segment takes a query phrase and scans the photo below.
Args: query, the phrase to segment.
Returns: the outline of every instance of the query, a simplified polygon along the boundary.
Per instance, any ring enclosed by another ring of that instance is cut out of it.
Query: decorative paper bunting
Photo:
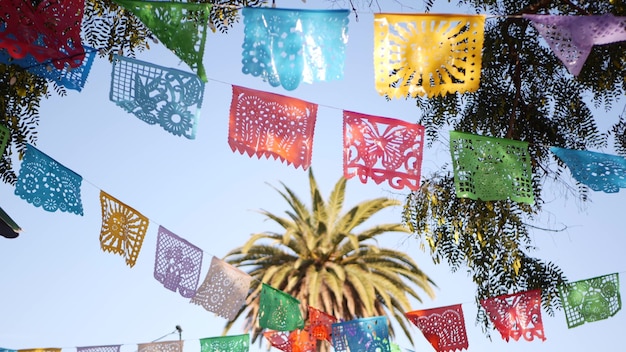
[[[128,0],[113,0],[118,4],[122,6],[139,18],[142,22],[165,46],[171,50],[195,72],[205,83],[207,80],[205,70],[202,62],[206,39],[208,19],[212,4],[206,3],[193,3],[173,1],[150,1]]]
[[[390,343],[388,333],[387,318],[383,316],[378,317],[364,318],[338,323],[332,324],[332,343],[336,352],[349,351],[366,351],[387,352],[391,351]]]
[[[594,45],[599,45],[622,41],[626,41],[626,17],[616,17],[611,14],[588,16],[570,16],[523,14],[524,18],[530,20],[533,26],[545,40],[554,53],[565,65],[570,73],[577,76],[581,70]]]
[[[413,14],[374,14],[374,60],[376,89],[380,94],[395,98],[444,95],[448,93],[477,91],[481,72],[485,15]]]
[[[45,210],[51,212],[59,211],[74,213],[79,215],[83,215],[83,210],[80,193],[80,189],[82,181],[81,176],[68,169],[33,146],[28,144],[26,150],[21,166],[15,190],[16,195],[37,207],[41,207]]]
[[[480,199],[484,201],[510,199],[514,201],[532,204],[534,200],[532,185],[532,171],[527,142],[475,135],[456,131],[450,131],[450,144],[455,180],[456,196],[462,198]]]
[[[300,302],[295,298],[288,294],[263,283],[260,298],[260,302],[258,318],[258,323],[260,327],[279,331],[290,331],[304,328],[304,321],[299,306]]]
[[[344,175],[348,180],[357,174],[362,183],[366,183],[369,177],[377,184],[387,180],[390,186],[397,189],[407,187],[412,190],[419,189],[424,136],[424,126],[399,120],[344,111],[343,115],[344,151],[343,155],[344,163]]]
[[[203,253],[201,249],[183,239],[161,226],[159,226],[155,262],[154,275],[155,279],[163,284],[168,289],[175,292],[178,290],[181,296],[188,298],[194,297],[200,276]]]
[[[34,348],[32,349],[22,349],[16,350],[19,352],[61,352],[62,349],[60,348]]]
[[[153,342],[150,343],[138,344],[138,348],[137,352],[183,352],[183,340],[177,341]]]
[[[527,341],[531,341],[536,337],[542,340],[546,339],[544,333],[541,315],[541,291],[538,289],[525,292],[499,296],[486,299],[480,301],[481,306],[486,310],[491,321],[507,343],[510,337],[517,341],[522,337]]]
[[[142,245],[149,223],[148,218],[101,190],[100,195],[102,210],[102,224],[100,236],[100,240],[101,248],[106,251],[121,255],[125,258],[126,264],[133,268]]]
[[[465,325],[464,317],[461,304],[429,309],[412,311],[405,314],[408,319],[421,330],[424,336],[438,352],[452,352],[458,350],[468,349],[468,342]]]
[[[241,334],[243,335],[227,336],[213,337],[200,339],[201,352],[248,352],[249,350],[250,339],[249,334]]]
[[[191,299],[191,303],[202,305],[205,309],[231,321],[235,318],[237,313],[244,304],[248,293],[252,277],[246,273],[232,266],[216,257],[212,257],[210,268],[204,281],[196,292],[195,296]]]
[[[307,330],[299,330],[287,331],[267,331],[263,333],[264,336],[273,347],[286,352],[315,352],[317,344],[315,337]]]
[[[348,39],[347,30],[349,10],[307,10],[247,7],[242,9],[245,27],[243,49],[243,73],[261,77],[275,87],[282,85],[286,90],[293,90],[302,82],[311,83],[315,81],[342,79],[345,56],[345,47]]]
[[[570,170],[574,178],[579,182],[588,186],[595,191],[603,191],[607,193],[618,193],[620,188],[626,188],[626,159],[620,156],[600,153],[582,150],[574,150],[555,147],[551,147],[550,150],[565,163]]]
[[[30,73],[54,82],[58,85],[70,89],[81,91],[85,84],[95,57],[95,50],[87,46],[84,46],[84,59],[78,68],[69,68],[66,66],[61,70],[52,65],[52,61],[48,60],[42,63],[37,62],[32,56],[27,56],[21,59],[15,59],[11,58],[6,50],[0,50],[0,63],[17,65],[25,69]]]
[[[233,95],[230,110],[229,135],[228,142],[233,152],[237,149],[241,154],[246,153],[250,156],[255,155],[259,158],[263,156],[277,158],[290,164],[297,168],[301,166],[305,171],[310,166],[314,131],[317,113],[317,105],[293,98],[232,85]]]
[[[568,283],[559,287],[559,291],[561,300],[565,314],[568,328],[572,328],[583,324],[586,322],[594,322],[599,320],[603,320],[615,315],[621,308],[621,302],[619,280],[619,274],[615,273],[589,279]]]
[[[336,323],[337,319],[333,316],[319,310],[313,307],[309,306],[308,309],[308,326],[307,328],[311,333],[317,340],[326,340],[331,342],[332,328],[332,324]]]
[[[197,122],[203,100],[204,84],[197,76],[186,72],[116,55],[113,61],[110,100],[148,124],[158,124],[167,131],[177,136],[183,136],[189,139],[194,139],[196,135]]]
[[[81,347],[77,347],[77,352],[119,352],[120,350],[121,345],[108,345],[104,346],[97,346]]]
[[[31,6],[32,2],[28,0],[3,0],[0,15],[1,20],[0,29],[0,49],[6,49],[9,55],[15,59],[23,59],[30,54],[38,63],[49,61],[59,70],[63,70],[68,65],[74,68],[80,66],[84,57],[84,50],[82,46],[80,36],[82,19],[84,10],[84,0],[43,0],[35,7]]]

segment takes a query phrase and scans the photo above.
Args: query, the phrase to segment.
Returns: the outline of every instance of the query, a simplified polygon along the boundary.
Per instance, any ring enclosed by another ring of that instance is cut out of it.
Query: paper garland
[[[207,80],[205,70],[202,62],[205,46],[209,16],[212,4],[206,3],[193,3],[170,1],[113,0],[118,4],[122,6],[137,16],[142,22],[165,46],[171,50],[195,72],[205,83]]]
[[[178,290],[181,296],[191,298],[195,295],[201,271],[203,253],[201,249],[174,234],[162,226],[159,226],[155,259],[154,275],[155,279],[163,284],[165,288],[175,292]]]
[[[531,341],[536,337],[543,341],[545,338],[541,316],[541,291],[537,289],[530,291],[488,298],[480,301],[481,306],[487,311],[489,318],[501,335],[503,339],[507,341],[511,338],[517,341],[522,337],[527,341]]]
[[[364,351],[391,352],[388,330],[387,319],[384,315],[378,317],[364,318],[332,324],[332,344],[336,352],[353,351]]]
[[[27,144],[26,151],[23,158],[14,194],[37,207],[41,207],[45,210],[51,212],[60,211],[73,213],[79,215],[83,215],[83,210],[80,193],[82,177],[71,170],[67,168],[29,144]]]
[[[77,352],[120,352],[120,349],[121,345],[107,345],[105,346],[96,346],[82,347],[78,347],[76,348]]]
[[[413,324],[417,326],[436,351],[441,352],[451,352],[469,348],[463,312],[461,303],[456,305],[413,311],[404,314]]]
[[[377,185],[386,180],[392,188],[399,189],[406,187],[414,191],[420,187],[421,168],[424,139],[424,126],[400,120],[343,111],[343,164],[344,177],[349,179],[357,175],[362,183],[366,183],[370,177]]]
[[[138,346],[137,352],[183,352],[183,345],[184,341],[180,340],[178,341],[173,341],[155,342],[140,344]]]
[[[214,256],[211,260],[211,264],[206,277],[201,285],[197,290],[195,295],[190,302],[202,306],[207,310],[231,321],[235,318],[238,312],[245,303],[249,290],[252,277],[248,274],[236,268]]]
[[[196,75],[175,69],[160,66],[126,57],[114,55],[111,77],[110,99],[126,111],[133,114],[141,120],[151,125],[157,124],[167,131],[177,136],[183,136],[189,139],[195,139],[198,119],[203,99],[205,85]]]
[[[621,308],[621,302],[619,280],[619,274],[615,273],[589,279],[568,283],[559,287],[559,292],[566,318],[568,328],[572,328],[583,324],[586,322],[593,322],[605,319],[615,315]]]
[[[290,331],[304,328],[304,321],[299,306],[300,302],[295,298],[288,294],[263,283],[260,295],[259,311],[258,316],[258,323],[260,327],[280,331]]]
[[[249,347],[250,341],[249,334],[243,334],[239,335],[214,337],[200,339],[201,352],[249,352]]]
[[[230,109],[230,116],[228,142],[233,152],[237,149],[241,154],[246,153],[250,156],[255,155],[259,158],[263,156],[277,158],[290,164],[297,168],[301,166],[305,170],[309,168],[311,161],[313,138],[317,112],[317,105],[298,99],[232,85],[233,93]]]
[[[307,328],[311,333],[317,340],[325,340],[331,343],[332,328],[332,324],[336,323],[337,319],[333,316],[308,305],[308,324]]]
[[[309,331],[296,329],[292,331],[272,331],[272,330],[264,332],[263,335],[270,344],[273,347],[285,352],[316,352],[316,341]]]
[[[510,199],[514,201],[532,204],[534,200],[532,185],[532,174],[531,161],[527,142],[477,135],[455,131],[450,131],[450,148],[454,173],[456,196],[462,198],[479,199],[485,201]]]
[[[380,14],[374,14],[374,54],[375,86],[379,94],[394,98],[403,98],[421,96],[431,97],[458,92],[472,92],[478,90],[481,71],[485,15],[413,14]]]
[[[100,243],[102,250],[123,256],[127,265],[134,266],[142,245],[149,223],[148,218],[101,190],[100,197],[102,212],[102,225],[100,235]]]
[[[611,14],[584,16],[569,16],[549,15],[523,14],[523,18],[530,20],[533,26],[545,40],[554,53],[565,65],[569,72],[575,76],[579,74],[594,45],[599,45],[622,41],[626,41],[626,17],[616,17]]]
[[[287,90],[294,90],[301,82],[310,83],[317,81],[342,79],[345,56],[345,46],[348,40],[347,29],[349,10],[308,10],[244,7],[241,12],[245,23],[243,49],[242,72],[256,77],[260,76],[272,86],[282,86]]]
[[[600,153],[584,150],[574,150],[555,147],[551,147],[549,150],[562,160],[570,170],[573,177],[579,182],[586,185],[595,191],[603,191],[607,193],[618,193],[620,188],[626,188],[626,159],[620,156]]]

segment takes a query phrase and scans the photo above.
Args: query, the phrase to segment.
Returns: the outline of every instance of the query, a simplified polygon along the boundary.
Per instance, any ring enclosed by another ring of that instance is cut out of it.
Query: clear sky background
[[[262,208],[280,215],[288,206],[268,184],[278,186],[281,180],[308,202],[307,172],[274,160],[252,158],[231,151],[227,143],[231,84],[290,96],[319,104],[313,151],[312,167],[325,197],[342,174],[342,109],[414,122],[421,116],[413,101],[387,101],[374,90],[372,55],[373,45],[373,14],[364,9],[356,22],[353,13],[350,18],[345,74],[343,81],[303,84],[291,93],[241,73],[242,23],[236,24],[228,34],[211,33],[208,37],[204,61],[209,76],[196,140],[175,137],[157,126],[148,125],[109,101],[111,63],[97,58],[84,90],[43,101],[37,148],[83,177],[82,196],[84,216],[44,211],[14,195],[14,187],[0,183],[0,204],[25,230],[16,240],[0,239],[0,346],[11,349],[58,347],[70,350],[78,346],[124,344],[123,351],[135,351],[137,343],[149,342],[172,332],[180,324],[186,351],[199,351],[198,338],[220,336],[226,321],[162,286],[152,277],[158,225],[162,225],[205,251],[201,279],[206,275],[212,255],[222,258],[228,251],[243,244],[251,233],[279,229],[255,211]],[[571,281],[617,272],[624,273],[624,232],[621,219],[624,191],[610,195],[592,193],[590,204],[580,205],[559,186],[546,187],[546,209],[534,225],[568,230],[561,232],[532,231],[532,239],[539,250],[531,254],[559,265]],[[566,351],[619,350],[626,317],[623,311],[607,320],[568,329],[561,310],[552,317],[543,312],[546,341],[504,343],[495,330],[490,341],[475,324],[475,287],[462,269],[453,274],[445,264],[434,266],[428,254],[420,251],[418,240],[404,234],[387,234],[379,245],[408,252],[439,286],[436,299],[414,302],[413,310],[463,303],[470,351]],[[149,217],[150,225],[135,268],[126,266],[122,257],[101,251],[98,239],[101,225],[100,189]],[[409,190],[397,191],[387,185],[363,184],[354,178],[348,182],[346,207],[374,197],[385,196],[404,200]],[[435,170],[450,159],[447,144],[438,142],[424,152],[423,175]],[[139,54],[136,58],[164,66],[188,70],[172,53],[160,46]],[[396,341],[402,348],[428,352],[434,350],[412,324],[413,347],[402,335]],[[314,3],[278,1],[278,7],[327,8],[330,3],[318,1]],[[410,9],[385,0],[383,12],[422,12],[422,2]],[[369,223],[401,221],[400,207],[380,214]],[[616,121],[619,111],[598,112],[598,118],[605,127]],[[242,334],[242,322],[237,322],[228,335]],[[465,10],[447,7],[444,12],[461,12]],[[252,345],[251,350],[266,350],[264,346]],[[174,333],[163,340],[179,338]]]

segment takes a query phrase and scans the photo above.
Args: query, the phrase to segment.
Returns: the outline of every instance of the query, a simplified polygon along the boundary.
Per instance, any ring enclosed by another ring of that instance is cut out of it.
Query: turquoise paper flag
[[[364,351],[391,352],[388,329],[388,323],[387,318],[383,316],[378,317],[364,318],[338,323],[332,324],[332,343],[336,352],[349,351]]]
[[[583,324],[586,322],[593,322],[605,319],[615,315],[621,308],[621,302],[619,282],[619,273],[611,274],[569,283],[559,286],[559,291],[566,318],[568,328],[572,328]]]
[[[570,170],[573,177],[579,182],[586,185],[595,191],[603,191],[607,193],[618,193],[620,188],[626,188],[626,159],[620,156],[600,153],[583,150],[574,150],[555,147],[551,147],[549,150],[562,160]]]
[[[304,321],[299,306],[300,302],[295,298],[266,284],[262,284],[262,288],[260,296],[259,319],[259,327],[280,331],[290,331],[304,328]]]

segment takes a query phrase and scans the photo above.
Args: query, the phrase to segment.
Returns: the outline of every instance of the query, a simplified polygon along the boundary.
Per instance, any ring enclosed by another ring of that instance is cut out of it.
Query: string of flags
[[[207,77],[202,62],[207,33],[206,26],[211,5],[174,2],[114,0],[138,18],[192,69],[192,74],[120,56],[114,56],[110,100],[148,124],[159,125],[170,133],[194,140]],[[475,91],[479,85],[485,19],[483,15],[378,14],[374,16],[374,61],[376,90],[382,95],[397,98]],[[260,77],[271,85],[293,90],[301,84],[343,78],[349,10],[292,10],[269,8],[244,8],[243,73]],[[2,0],[0,35],[0,63],[18,65],[70,89],[82,90],[92,63],[94,50],[82,45],[79,34],[84,4],[79,0],[43,0],[36,8],[23,0]],[[276,158],[304,169],[310,168],[317,104],[233,85],[228,141],[233,152]],[[394,119],[344,111],[344,174],[348,179],[358,175],[361,182],[389,183],[393,188],[418,190],[423,153],[424,127]],[[337,351],[360,350],[390,351],[399,349],[389,340],[387,317],[371,317],[342,322],[310,306],[305,321],[298,299],[263,283],[258,321],[271,345],[284,351],[311,351],[317,340],[329,341]],[[521,202],[533,203],[528,145],[524,142],[450,131],[451,147],[457,196],[479,200],[510,199]],[[154,276],[164,287],[229,320],[244,305],[252,277],[213,256],[206,278],[199,287],[203,251],[160,225],[158,233]],[[592,46],[626,40],[626,17],[533,15],[526,16],[573,75],[578,75]],[[82,177],[29,144],[22,162],[14,194],[47,211],[61,211],[83,215],[80,191]],[[569,328],[610,317],[621,309],[618,273],[566,284],[559,288]],[[148,229],[149,219],[136,210],[101,190],[102,222],[100,241],[101,249],[122,256],[128,266],[134,267]],[[504,339],[545,339],[541,317],[539,290],[490,298],[480,302]],[[551,151],[569,167],[575,179],[593,189],[616,193],[624,184],[626,160],[618,156],[553,147]],[[438,352],[469,348],[461,305],[405,313]],[[248,351],[249,335],[202,338],[202,351]],[[184,346],[182,340],[138,344],[138,352],[181,352]],[[119,352],[119,346],[77,347],[82,352]],[[0,129],[0,146],[3,153],[10,134]],[[29,352],[61,352],[59,348],[19,350]],[[496,183],[502,187],[487,187]]]

